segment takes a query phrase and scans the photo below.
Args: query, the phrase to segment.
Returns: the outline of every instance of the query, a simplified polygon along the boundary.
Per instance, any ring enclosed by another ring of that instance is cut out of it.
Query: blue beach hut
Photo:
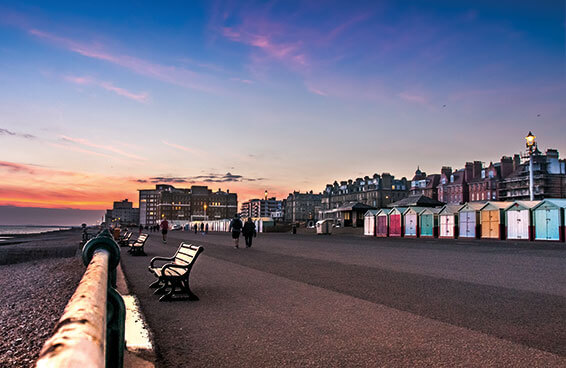
[[[533,220],[535,227],[535,240],[543,240],[564,241],[565,232],[564,227],[564,220],[566,205],[566,199],[545,199],[533,208]]]

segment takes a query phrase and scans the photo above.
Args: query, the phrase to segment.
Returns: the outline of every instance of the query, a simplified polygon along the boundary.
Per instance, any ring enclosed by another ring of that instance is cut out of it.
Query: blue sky
[[[386,171],[399,176],[411,176],[417,165],[431,174],[447,164],[457,168],[471,160],[494,161],[523,149],[523,138],[530,129],[537,135],[541,148],[556,148],[565,153],[565,2],[409,1],[354,2],[290,1],[169,2],[165,5],[152,2],[32,2],[0,1],[0,171],[6,178],[0,186],[0,205],[102,208],[114,198],[135,198],[140,179],[152,186],[155,177],[174,179],[181,186],[197,183],[241,192],[241,199],[262,195],[265,189],[280,197],[293,190],[322,190],[327,183]],[[30,197],[29,193],[47,189],[45,198]]]

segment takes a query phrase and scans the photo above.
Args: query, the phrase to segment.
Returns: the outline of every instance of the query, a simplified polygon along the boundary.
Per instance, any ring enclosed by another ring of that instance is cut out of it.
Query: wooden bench
[[[147,242],[148,234],[143,234],[142,232],[135,241],[132,241],[127,245],[131,248],[127,251],[133,255],[146,255],[144,251],[144,247],[146,240]]]
[[[123,247],[128,246],[133,233],[131,232],[127,232],[122,236],[121,236],[118,242],[119,245]]]
[[[150,263],[149,270],[158,280],[151,284],[149,288],[158,288],[153,294],[164,294],[160,299],[160,301],[172,300],[174,294],[187,294],[189,300],[200,300],[190,289],[189,278],[191,270],[200,253],[205,249],[201,246],[198,246],[182,242],[173,257],[154,257]],[[155,264],[158,261],[165,261],[166,263],[160,267],[156,267]]]

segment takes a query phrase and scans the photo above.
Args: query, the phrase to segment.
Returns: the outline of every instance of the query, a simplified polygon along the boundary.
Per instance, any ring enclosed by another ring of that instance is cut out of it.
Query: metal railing
[[[116,269],[120,260],[120,249],[107,229],[96,237],[88,241],[82,249],[82,259],[87,268],[79,285],[66,307],[62,316],[55,328],[53,335],[45,342],[35,367],[79,367],[83,368],[96,367],[122,367],[125,344],[124,334],[125,326],[125,307],[123,299],[116,290]]]

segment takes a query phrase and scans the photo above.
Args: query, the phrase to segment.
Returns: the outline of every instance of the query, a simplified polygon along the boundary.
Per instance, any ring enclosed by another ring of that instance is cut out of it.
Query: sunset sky
[[[531,129],[537,136],[540,149],[557,148],[563,157],[566,152],[565,1],[240,1],[110,2],[0,1],[0,206],[99,209],[109,208],[113,200],[129,198],[137,202],[137,189],[154,187],[155,183],[170,183],[183,188],[197,183],[238,192],[240,201],[263,195],[264,189],[280,198],[295,190],[321,191],[326,183],[384,172],[411,178],[417,166],[430,173],[439,172],[442,164],[458,168],[469,160],[495,161],[524,149],[524,137]]]

